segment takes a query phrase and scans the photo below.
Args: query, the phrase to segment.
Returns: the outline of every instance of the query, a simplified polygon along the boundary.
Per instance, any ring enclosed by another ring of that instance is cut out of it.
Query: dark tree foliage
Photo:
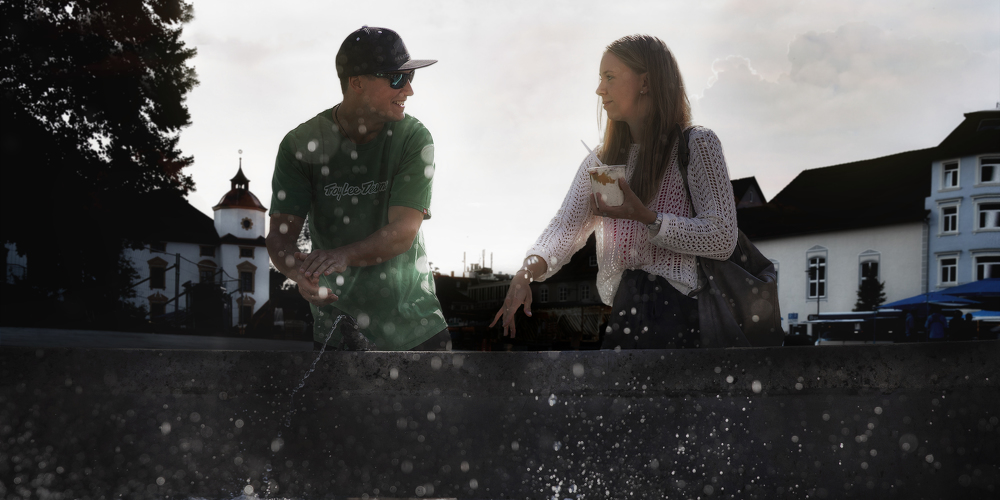
[[[873,311],[887,300],[884,291],[884,282],[880,282],[876,279],[872,277],[862,281],[857,292],[857,300],[853,310],[856,311]]]
[[[2,170],[3,241],[13,242],[28,259],[27,294],[5,288],[3,300],[4,311],[16,307],[22,319],[33,314],[40,315],[34,325],[62,321],[78,326],[113,327],[128,310],[123,300],[131,295],[128,285],[136,273],[122,257],[122,249],[141,245],[149,228],[143,225],[141,209],[144,195],[156,189],[185,194],[194,187],[191,178],[181,171],[194,161],[178,150],[179,130],[191,122],[183,99],[197,83],[195,72],[187,63],[196,53],[180,40],[183,24],[192,18],[192,7],[182,0],[0,0],[0,92],[2,96]],[[32,304],[15,304],[22,297],[47,297]]]

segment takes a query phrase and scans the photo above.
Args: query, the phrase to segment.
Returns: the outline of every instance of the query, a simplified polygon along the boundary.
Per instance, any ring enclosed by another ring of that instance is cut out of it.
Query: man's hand
[[[624,201],[622,205],[618,206],[609,206],[604,203],[603,197],[598,193],[594,193],[592,208],[594,214],[605,217],[635,220],[644,224],[652,224],[656,219],[656,213],[645,206],[632,190],[624,178],[619,178],[618,183],[624,194]]]
[[[317,250],[307,254],[298,251],[294,255],[296,260],[300,261],[298,269],[299,273],[305,278],[310,279],[317,279],[321,275],[328,275],[335,272],[340,273],[345,272],[349,264],[348,258],[344,252],[339,249],[331,250]]]
[[[297,282],[300,295],[309,302],[315,306],[320,307],[331,304],[340,298],[328,288],[319,286],[318,282],[318,278],[302,278]]]

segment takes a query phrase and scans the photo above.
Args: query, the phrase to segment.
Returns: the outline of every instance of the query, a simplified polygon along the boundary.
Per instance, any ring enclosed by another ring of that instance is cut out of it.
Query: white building
[[[269,300],[269,260],[265,245],[265,208],[249,189],[249,181],[240,168],[231,182],[231,188],[213,209],[215,218],[210,218],[199,211],[178,195],[162,193],[150,194],[150,229],[153,239],[146,248],[126,252],[140,276],[134,288],[136,295],[132,302],[147,309],[151,319],[172,313],[190,313],[193,293],[184,293],[197,284],[214,284],[223,304],[212,303],[226,316],[220,324],[224,327],[249,325]]]
[[[845,312],[853,310],[861,282],[872,277],[885,284],[886,303],[992,275],[1000,258],[1000,200],[1000,174],[995,173],[1000,155],[1000,111],[968,113],[965,121],[937,147],[840,165],[803,171],[767,204],[738,210],[739,226],[777,267],[780,305],[785,327],[818,312]],[[968,215],[967,220],[954,215],[959,211]]]

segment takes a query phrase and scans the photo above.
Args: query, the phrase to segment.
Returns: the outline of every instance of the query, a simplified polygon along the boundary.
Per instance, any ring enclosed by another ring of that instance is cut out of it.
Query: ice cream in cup
[[[618,183],[618,179],[625,177],[626,169],[626,165],[603,165],[590,167],[586,169],[590,177],[593,194],[602,194],[602,201],[609,206],[621,206],[624,202],[624,194]]]

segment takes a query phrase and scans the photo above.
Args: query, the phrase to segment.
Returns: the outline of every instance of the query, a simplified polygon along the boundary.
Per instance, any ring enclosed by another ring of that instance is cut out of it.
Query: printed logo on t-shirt
[[[324,187],[325,196],[335,197],[338,201],[344,196],[359,196],[370,195],[386,191],[388,187],[388,181],[378,182],[372,181],[368,181],[359,186],[353,186],[346,182],[341,185],[336,183],[330,184]]]

